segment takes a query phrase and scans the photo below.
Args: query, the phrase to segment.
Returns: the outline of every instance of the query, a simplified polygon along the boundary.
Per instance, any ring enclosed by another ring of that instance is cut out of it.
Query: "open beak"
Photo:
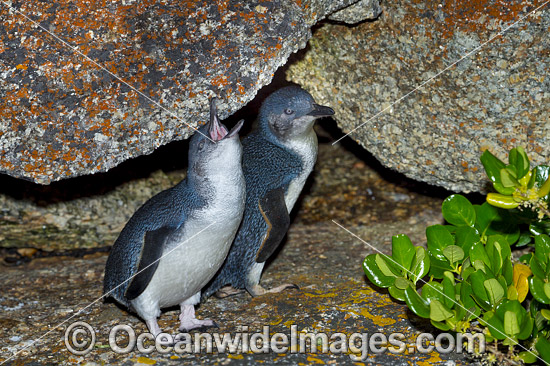
[[[334,110],[333,109],[329,107],[316,104],[313,104],[313,110],[308,113],[307,115],[311,116],[320,117],[331,116],[335,114]]]
[[[217,114],[216,98],[212,98],[210,104],[210,118],[208,130],[211,139],[216,142],[222,140],[226,136],[228,132],[224,125],[220,123]]]
[[[217,113],[217,108],[216,104],[217,100],[216,98],[212,98],[210,104],[210,119],[208,128],[209,134],[212,140],[216,142],[220,141],[225,138],[230,138],[238,134],[239,131],[243,125],[244,120],[239,121],[232,129],[228,132],[227,128],[220,122]]]
[[[230,138],[238,134],[244,123],[244,120],[240,120],[230,131],[225,137],[226,138]]]

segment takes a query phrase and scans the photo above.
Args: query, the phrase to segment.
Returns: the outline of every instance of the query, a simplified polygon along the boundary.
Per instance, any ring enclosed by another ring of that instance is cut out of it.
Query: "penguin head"
[[[230,131],[219,121],[217,114],[216,100],[214,97],[210,103],[210,119],[208,123],[200,128],[193,136],[190,141],[189,152],[189,175],[193,175],[200,180],[217,175],[225,175],[229,176],[232,170],[239,170],[242,158],[242,146],[239,139],[238,133],[243,125],[243,120],[239,121]]]
[[[308,92],[297,86],[290,86],[279,89],[268,96],[261,106],[259,114],[259,125],[263,132],[269,135],[273,135],[278,139],[283,141],[302,136],[310,131],[313,126],[315,120],[320,117],[329,116],[333,115],[334,111],[328,107],[316,104],[313,98]]]

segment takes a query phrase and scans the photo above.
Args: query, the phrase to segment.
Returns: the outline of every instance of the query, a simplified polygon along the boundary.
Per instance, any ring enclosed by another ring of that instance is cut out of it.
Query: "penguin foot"
[[[161,330],[157,322],[156,318],[152,319],[149,319],[145,320],[147,326],[150,333],[155,337],[157,337],[161,332]]]
[[[260,285],[261,284],[257,284],[248,288],[247,287],[248,292],[254,297],[264,295],[270,293],[278,293],[283,291],[287,289],[298,289],[299,291],[299,287],[295,284],[284,284],[271,289],[267,290]]]
[[[228,285],[223,287],[214,294],[215,297],[220,299],[239,294],[244,292],[246,290],[242,289],[238,289],[232,286]]]
[[[206,330],[210,328],[220,328],[213,320],[208,319],[200,320],[195,318],[193,319],[187,319],[181,322],[179,329],[179,331],[184,332],[188,332],[194,330],[201,332]]]
[[[181,313],[179,317],[180,321],[180,325],[179,330],[183,332],[188,332],[195,329],[203,330],[214,327],[218,328],[218,325],[213,321],[209,319],[200,320],[195,317],[195,312],[194,305],[182,304],[181,307]]]

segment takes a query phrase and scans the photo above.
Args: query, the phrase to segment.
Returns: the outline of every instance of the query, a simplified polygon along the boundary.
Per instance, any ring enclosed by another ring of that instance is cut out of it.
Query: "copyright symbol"
[[[79,321],[72,324],[66,329],[64,338],[65,344],[68,350],[72,353],[76,355],[85,355],[89,353],[95,345],[96,337],[94,329],[87,323],[82,321]]]

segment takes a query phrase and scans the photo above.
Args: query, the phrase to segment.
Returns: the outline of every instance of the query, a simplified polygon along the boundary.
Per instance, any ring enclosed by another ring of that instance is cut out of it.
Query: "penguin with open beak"
[[[106,264],[104,282],[104,293],[135,312],[145,321],[150,332],[156,336],[161,332],[157,322],[162,308],[181,305],[180,330],[187,331],[197,328],[216,326],[212,320],[200,320],[196,318],[194,306],[200,301],[201,290],[211,279],[223,264],[241,221],[245,204],[245,181],[242,168],[242,148],[238,133],[244,122],[240,121],[230,132],[218,119],[215,100],[212,99],[210,109],[210,122],[198,130],[190,141],[187,177],[177,185],[154,196],[139,208],[125,226],[112,248]]]

